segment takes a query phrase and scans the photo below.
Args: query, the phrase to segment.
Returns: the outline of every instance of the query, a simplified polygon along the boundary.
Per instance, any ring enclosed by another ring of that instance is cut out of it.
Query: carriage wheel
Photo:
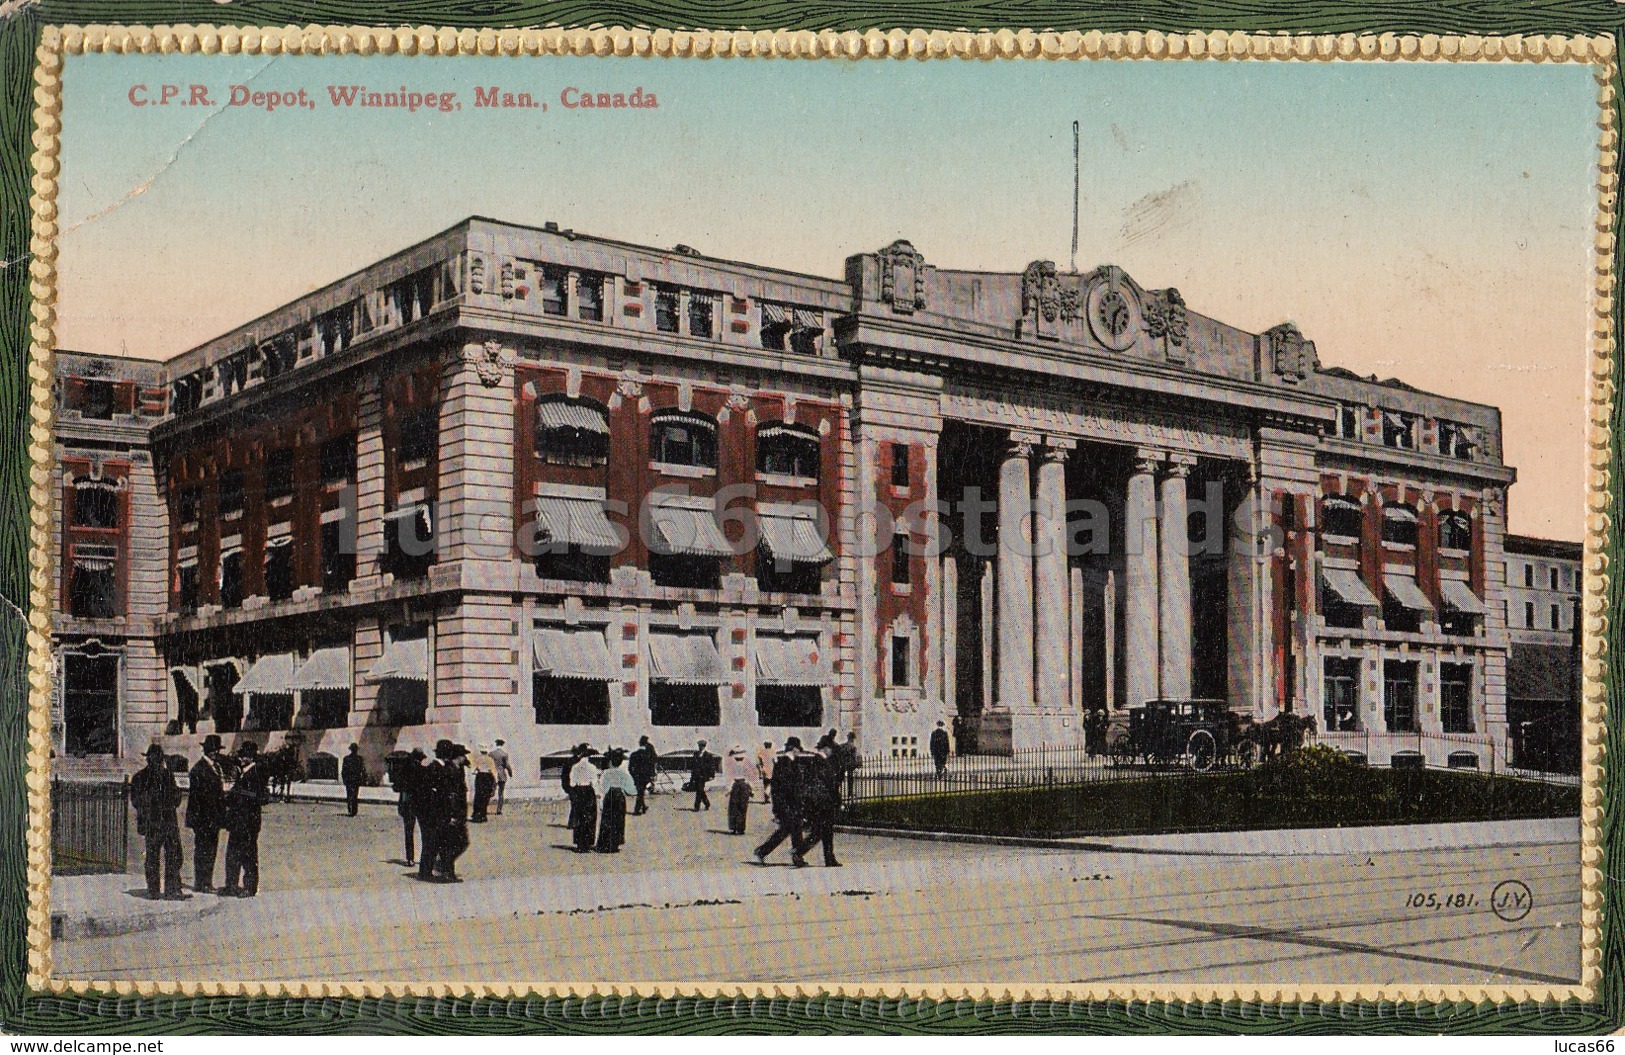
[[[1189,759],[1190,768],[1195,771],[1205,773],[1213,769],[1217,760],[1217,745],[1213,734],[1205,729],[1197,729],[1191,733],[1186,745],[1186,753]]]
[[[1237,748],[1237,754],[1241,767],[1250,769],[1259,763],[1261,751],[1259,745],[1256,741],[1249,738],[1242,741]]]
[[[1130,764],[1136,759],[1136,752],[1131,738],[1128,733],[1120,733],[1111,746],[1111,758],[1114,766],[1125,766]]]

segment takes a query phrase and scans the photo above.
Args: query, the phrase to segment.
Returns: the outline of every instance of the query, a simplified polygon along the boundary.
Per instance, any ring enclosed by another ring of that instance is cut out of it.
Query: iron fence
[[[55,778],[51,785],[52,868],[55,875],[126,872],[129,849],[129,782],[81,782]]]

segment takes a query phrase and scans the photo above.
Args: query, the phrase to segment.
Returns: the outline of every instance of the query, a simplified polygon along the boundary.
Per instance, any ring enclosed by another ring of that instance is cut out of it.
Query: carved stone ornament
[[[623,374],[617,379],[616,392],[621,398],[634,399],[641,398],[644,391],[644,385],[642,380],[636,373],[628,372]]]
[[[501,344],[494,340],[489,340],[480,345],[470,344],[463,346],[463,362],[472,365],[481,384],[486,387],[494,387],[501,383],[506,373],[506,364]]]
[[[1170,288],[1150,298],[1143,306],[1144,321],[1146,332],[1154,339],[1166,338],[1169,345],[1176,348],[1184,346],[1188,335],[1188,320],[1185,302],[1177,288]]]
[[[1080,318],[1082,298],[1080,291],[1075,285],[1063,285],[1053,261],[1040,261],[1031,262],[1022,275],[1023,316],[1038,314],[1047,324],[1058,321],[1075,322]]]
[[[1089,287],[1086,313],[1090,328],[1097,341],[1113,351],[1124,351],[1132,346],[1141,327],[1138,298],[1121,269],[1107,266]]]
[[[1314,343],[1306,339],[1294,324],[1287,322],[1270,329],[1264,335],[1268,343],[1273,372],[1282,379],[1290,383],[1302,382],[1319,364]]]
[[[908,241],[899,239],[877,253],[880,267],[881,299],[890,305],[895,313],[908,314],[924,309],[927,302],[925,294],[925,265],[923,256]]]
[[[469,259],[470,291],[475,294],[484,294],[486,287],[486,263],[483,255],[471,254]]]

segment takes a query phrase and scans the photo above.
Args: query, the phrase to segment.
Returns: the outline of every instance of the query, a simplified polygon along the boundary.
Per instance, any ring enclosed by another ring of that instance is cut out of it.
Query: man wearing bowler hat
[[[160,898],[160,877],[163,881],[161,894],[165,899],[178,900],[188,897],[182,890],[181,868],[181,846],[176,811],[181,799],[181,793],[166,763],[163,748],[155,742],[146,751],[147,765],[131,779],[130,796],[136,813],[138,833],[145,837],[145,874],[148,896],[153,899]]]
[[[184,824],[194,832],[194,891],[214,892],[213,876],[218,853],[220,831],[225,825],[224,778],[220,757],[223,747],[221,739],[217,734],[209,734],[203,739],[201,757],[190,771]]]
[[[259,879],[258,856],[258,841],[261,829],[263,804],[268,800],[268,772],[259,757],[257,744],[251,741],[242,744],[238,752],[236,777],[225,796],[226,822],[228,837],[225,858],[225,883],[220,892],[223,896],[251,898],[257,895]]]

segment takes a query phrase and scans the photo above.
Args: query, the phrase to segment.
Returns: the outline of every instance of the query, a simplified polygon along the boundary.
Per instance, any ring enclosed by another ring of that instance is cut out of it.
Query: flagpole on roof
[[[1074,139],[1074,193],[1070,269],[1073,274],[1077,273],[1076,259],[1079,243],[1081,180],[1081,140],[1080,121],[1074,120],[1072,127]]]

